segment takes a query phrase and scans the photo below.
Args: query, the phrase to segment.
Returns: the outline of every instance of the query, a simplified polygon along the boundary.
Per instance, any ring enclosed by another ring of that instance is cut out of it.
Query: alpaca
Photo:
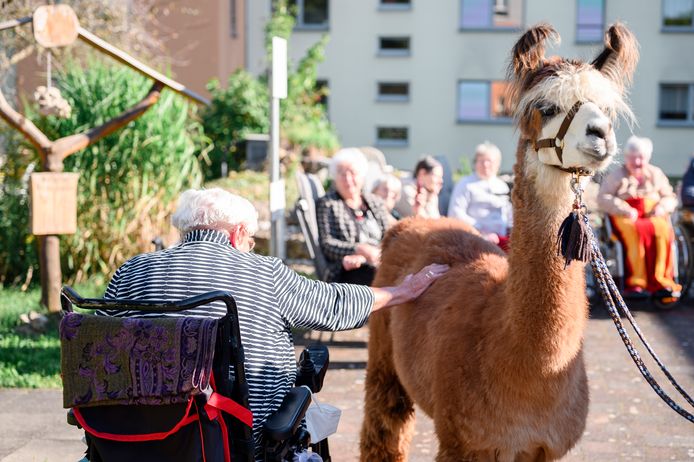
[[[514,171],[516,178],[512,194],[514,219],[509,256],[461,223],[450,219],[433,220],[407,219],[388,232],[382,244],[382,261],[374,285],[387,286],[431,262],[448,263],[452,268],[417,300],[371,316],[364,419],[361,440],[361,461],[405,461],[414,422],[414,402],[433,419],[440,447],[435,461],[540,461],[560,459],[578,440],[584,431],[588,405],[588,388],[581,344],[588,314],[583,263],[575,260],[566,267],[564,258],[557,255],[557,231],[570,211],[574,197],[570,187],[570,169],[601,170],[606,168],[617,151],[613,122],[621,115],[634,119],[624,97],[638,58],[637,42],[625,26],[616,23],[605,34],[605,48],[591,64],[556,57],[544,58],[544,42],[559,36],[551,26],[542,23],[526,32],[514,46],[509,67],[510,93],[520,134]],[[578,100],[582,102],[566,132],[561,150],[546,142],[555,138],[566,116]]]

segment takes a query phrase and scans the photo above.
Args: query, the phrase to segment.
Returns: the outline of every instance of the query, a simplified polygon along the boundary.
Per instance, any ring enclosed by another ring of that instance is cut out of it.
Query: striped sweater
[[[295,381],[296,363],[291,332],[292,327],[332,331],[361,327],[367,320],[374,302],[373,292],[367,287],[344,284],[329,284],[302,277],[284,265],[279,259],[241,252],[232,247],[224,233],[213,230],[196,230],[188,233],[180,244],[169,249],[139,255],[129,260],[116,271],[106,290],[105,298],[176,301],[214,290],[230,291],[238,306],[240,330],[245,353],[250,408],[253,413],[253,430],[257,449],[259,447],[262,426],[268,416],[278,409],[284,397]],[[180,313],[170,313],[165,316],[189,315],[222,317],[227,311],[223,302],[215,302],[207,306],[203,306]],[[133,312],[109,313],[115,316],[149,316]]]

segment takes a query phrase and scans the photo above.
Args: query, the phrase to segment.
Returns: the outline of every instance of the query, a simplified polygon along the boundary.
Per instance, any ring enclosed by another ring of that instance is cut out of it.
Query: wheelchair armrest
[[[311,402],[311,393],[309,389],[305,387],[296,387],[291,389],[284,399],[279,409],[268,418],[265,423],[264,428],[266,436],[269,440],[279,441],[288,440],[299,426]]]

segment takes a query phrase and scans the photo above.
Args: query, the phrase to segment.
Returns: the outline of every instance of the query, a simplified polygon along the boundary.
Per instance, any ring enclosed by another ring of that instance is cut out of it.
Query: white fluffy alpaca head
[[[595,170],[604,169],[617,151],[614,126],[620,114],[633,121],[633,115],[625,99],[626,89],[630,82],[638,57],[637,43],[632,34],[621,24],[612,25],[605,35],[605,48],[591,64],[557,57],[544,58],[544,45],[547,40],[559,41],[558,33],[549,25],[541,24],[527,31],[514,46],[510,69],[510,96],[523,137],[529,141],[529,147],[541,165],[553,165],[568,168],[579,167]],[[578,102],[583,102],[566,132],[561,159],[554,148],[546,147],[535,149],[535,144],[539,139],[555,138],[567,113]]]

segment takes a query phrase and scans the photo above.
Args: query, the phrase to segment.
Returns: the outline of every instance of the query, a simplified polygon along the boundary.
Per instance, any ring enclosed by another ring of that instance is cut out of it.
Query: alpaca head
[[[637,43],[630,31],[620,24],[612,25],[605,35],[604,50],[590,63],[556,57],[545,58],[544,53],[546,40],[559,41],[559,35],[550,25],[541,24],[526,32],[514,46],[509,67],[510,97],[520,129],[522,141],[526,142],[527,148],[520,154],[525,157],[526,173],[539,177],[551,177],[555,182],[569,175],[551,166],[558,166],[566,169],[581,168],[594,171],[606,168],[617,151],[614,127],[619,114],[633,120],[633,115],[625,101],[625,93],[638,59]],[[562,140],[554,142],[567,115],[574,108],[575,112]],[[557,149],[547,144],[557,144],[562,149]]]

